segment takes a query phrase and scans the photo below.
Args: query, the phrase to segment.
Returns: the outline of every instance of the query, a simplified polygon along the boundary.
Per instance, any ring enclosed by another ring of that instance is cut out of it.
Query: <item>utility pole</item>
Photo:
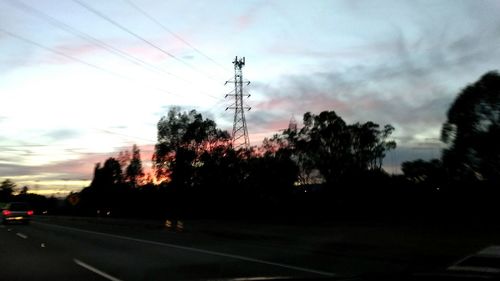
[[[249,107],[244,105],[244,97],[247,98],[251,96],[248,94],[244,94],[243,86],[244,84],[249,85],[251,82],[243,80],[242,68],[245,64],[245,57],[239,59],[236,55],[234,62],[233,60],[235,73],[234,76],[234,80],[226,81],[225,86],[229,83],[234,83],[235,87],[233,91],[232,91],[224,97],[234,97],[234,103],[227,107],[225,110],[234,109],[234,115],[232,135],[232,144],[234,148],[248,148],[250,145],[247,126],[244,111],[252,109]]]

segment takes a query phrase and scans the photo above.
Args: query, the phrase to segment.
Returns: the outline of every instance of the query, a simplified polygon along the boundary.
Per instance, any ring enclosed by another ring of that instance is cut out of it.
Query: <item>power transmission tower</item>
[[[226,81],[225,85],[228,83],[234,83],[235,87],[233,91],[225,96],[227,97],[234,97],[234,103],[227,107],[225,110],[234,109],[234,117],[232,135],[232,143],[234,148],[248,148],[250,145],[247,126],[244,111],[252,109],[249,107],[244,105],[244,97],[248,98],[250,95],[248,94],[244,94],[243,86],[244,84],[249,85],[251,82],[243,80],[242,68],[245,64],[245,57],[239,59],[236,55],[234,62],[233,60],[235,73],[234,76],[234,80]]]

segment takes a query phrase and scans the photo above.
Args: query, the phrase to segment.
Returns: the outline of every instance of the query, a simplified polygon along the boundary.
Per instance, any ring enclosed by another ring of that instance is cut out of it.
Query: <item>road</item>
[[[445,268],[452,262],[478,248],[493,243],[487,239],[498,239],[494,232],[475,240],[465,234],[454,236],[439,232],[430,238],[431,233],[417,232],[413,229],[387,229],[387,227],[363,228],[352,226],[345,228],[334,228],[329,232],[315,228],[291,230],[272,228],[266,232],[252,231],[252,225],[243,231],[243,226],[230,226],[226,229],[211,225],[206,225],[183,232],[174,232],[155,226],[131,222],[119,223],[111,220],[38,217],[29,225],[0,225],[0,280],[206,280],[263,277],[297,277],[318,278],[357,274],[365,272],[396,272]],[[472,240],[469,244],[457,241],[459,237],[465,241]],[[399,243],[398,235],[407,235]],[[463,247],[456,247],[458,242]],[[393,236],[387,235],[388,230]]]
[[[86,229],[81,227],[63,226],[60,222],[56,224],[45,219],[32,221],[31,225],[12,225],[0,226],[0,239],[1,259],[0,280],[194,280],[208,280],[244,277],[317,277],[334,276],[334,273],[310,268],[291,265],[258,258],[227,253],[165,242],[169,240],[174,242],[179,234],[156,230],[154,234],[163,234],[162,239],[151,239],[137,238],[137,231],[132,235],[121,235],[113,233]]]

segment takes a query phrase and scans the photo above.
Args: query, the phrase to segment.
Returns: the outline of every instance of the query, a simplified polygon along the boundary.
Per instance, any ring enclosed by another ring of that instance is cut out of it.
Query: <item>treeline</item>
[[[29,192],[29,186],[24,186],[18,189],[16,184],[10,179],[5,179],[0,184],[0,204],[10,202],[27,202],[32,207],[36,214],[48,213],[52,213],[59,209],[62,205],[60,201],[54,197],[48,197],[41,195]]]
[[[116,158],[111,158],[96,166],[92,184],[74,196],[72,211],[76,213],[124,216],[173,217],[306,217],[311,218],[384,216],[405,219],[409,217],[460,219],[471,214],[488,216],[496,214],[500,170],[500,75],[496,72],[490,72],[460,92],[449,110],[442,132],[442,140],[446,146],[442,158],[429,161],[419,160],[402,163],[403,175],[389,175],[382,169],[382,162],[387,152],[396,148],[396,143],[390,139],[394,129],[391,125],[381,126],[373,122],[348,124],[333,111],[325,111],[318,114],[304,113],[301,125],[291,122],[288,129],[267,139],[259,146],[241,149],[233,147],[228,133],[219,129],[213,120],[207,119],[196,111],[184,112],[174,107],[158,123],[158,140],[153,158],[154,176],[144,176],[139,151],[135,146],[130,154],[123,152]]]
[[[281,216],[307,212],[300,205],[312,205],[308,201],[322,200],[322,204],[332,204],[331,199],[351,189],[350,185],[368,180],[390,178],[382,169],[382,161],[387,151],[396,147],[395,142],[387,140],[395,128],[389,125],[382,127],[372,122],[348,124],[333,111],[325,111],[317,115],[309,113],[304,114],[303,125],[300,129],[293,123],[283,132],[265,140],[262,145],[248,148],[234,148],[228,133],[217,128],[215,122],[194,111],[182,112],[177,108],[173,108],[158,123],[158,141],[153,158],[154,168],[154,178],[144,176],[138,148],[134,146],[131,153],[123,152],[115,158],[108,158],[103,165],[96,164],[92,184],[80,192],[73,210],[77,213],[96,214],[112,214],[118,216],[154,216],[192,217],[209,216],[226,217]]]

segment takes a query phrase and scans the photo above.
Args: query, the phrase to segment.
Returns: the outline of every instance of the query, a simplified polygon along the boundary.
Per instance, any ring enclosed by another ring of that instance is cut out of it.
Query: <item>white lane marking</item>
[[[246,277],[236,278],[222,279],[218,279],[222,281],[224,280],[227,281],[258,281],[277,280],[289,280],[293,279],[293,277],[285,276],[271,276],[269,277]]]
[[[500,257],[500,246],[496,245],[493,245],[486,247],[477,253],[478,254],[483,255],[487,255],[491,256]]]
[[[491,245],[486,247],[474,254],[469,255],[463,258],[456,262],[451,266],[446,269],[456,271],[468,271],[473,272],[492,273],[496,274],[500,273],[500,268],[494,267],[490,267],[486,265],[483,266],[479,265],[465,266],[461,264],[472,258],[480,258],[493,259],[498,260],[500,257],[500,246],[496,245]]]
[[[27,239],[28,237],[28,236],[22,233],[16,233],[17,236],[23,238],[23,239]]]
[[[470,266],[452,266],[447,268],[449,269],[447,270],[458,271],[477,272],[485,273],[489,273],[496,274],[500,273],[500,270],[495,268],[488,267]]]
[[[109,280],[114,281],[121,281],[121,279],[119,279],[108,274],[98,269],[83,262],[79,260],[74,258],[73,261],[78,265],[101,276]]]
[[[54,227],[98,235],[106,236],[120,239],[138,242],[155,245],[167,247],[194,252],[223,257],[236,259],[251,262],[269,265],[305,272],[332,277],[337,275],[330,272],[323,271],[302,267],[295,266],[281,263],[267,261],[259,259],[247,257],[239,255],[230,254],[195,248],[160,242],[147,240],[112,234],[86,230],[70,227],[51,224],[48,223],[36,222],[37,224],[48,225]]]

